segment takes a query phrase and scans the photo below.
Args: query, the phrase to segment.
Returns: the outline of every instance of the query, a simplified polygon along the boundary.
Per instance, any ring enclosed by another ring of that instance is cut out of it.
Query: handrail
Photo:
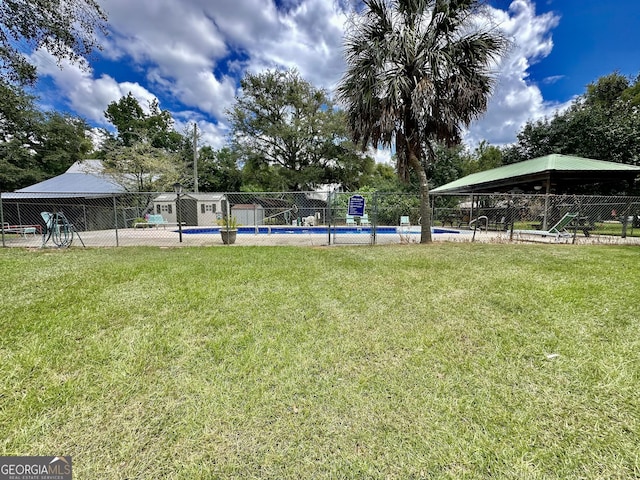
[[[479,220],[485,219],[485,230],[488,230],[488,217],[484,215],[483,215],[474,219],[469,222],[469,228],[471,229],[475,223],[479,224]]]

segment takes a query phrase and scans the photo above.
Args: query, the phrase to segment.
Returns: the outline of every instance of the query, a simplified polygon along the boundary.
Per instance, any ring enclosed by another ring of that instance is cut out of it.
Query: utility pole
[[[197,154],[197,124],[198,123],[194,122],[193,137],[193,154],[194,186],[194,192],[198,194],[198,178],[197,159],[198,155]]]

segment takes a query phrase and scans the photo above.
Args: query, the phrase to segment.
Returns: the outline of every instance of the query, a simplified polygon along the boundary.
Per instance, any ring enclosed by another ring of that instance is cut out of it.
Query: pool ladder
[[[480,221],[483,220],[485,221],[485,230],[488,230],[488,217],[483,215],[474,219],[469,222],[469,228],[475,230],[478,228],[483,229],[480,225]]]

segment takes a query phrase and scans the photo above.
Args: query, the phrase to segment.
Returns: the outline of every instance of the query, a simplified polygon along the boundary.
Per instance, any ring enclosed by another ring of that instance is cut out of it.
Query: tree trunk
[[[432,234],[431,230],[432,222],[429,189],[427,176],[425,170],[421,168],[419,171],[420,181],[420,203],[421,225],[421,243],[432,243]]]
[[[410,161],[413,168],[418,175],[420,180],[420,206],[421,228],[421,238],[420,243],[432,243],[431,222],[431,211],[430,204],[428,180],[425,168],[414,154],[410,153],[409,156]]]

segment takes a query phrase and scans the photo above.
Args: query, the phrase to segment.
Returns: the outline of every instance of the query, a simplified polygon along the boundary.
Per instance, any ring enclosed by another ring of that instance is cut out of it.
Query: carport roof
[[[504,191],[519,185],[537,183],[546,181],[567,182],[582,180],[586,182],[596,182],[613,178],[633,178],[640,173],[640,167],[631,165],[558,154],[553,154],[469,175],[431,190],[434,193],[463,193]]]

